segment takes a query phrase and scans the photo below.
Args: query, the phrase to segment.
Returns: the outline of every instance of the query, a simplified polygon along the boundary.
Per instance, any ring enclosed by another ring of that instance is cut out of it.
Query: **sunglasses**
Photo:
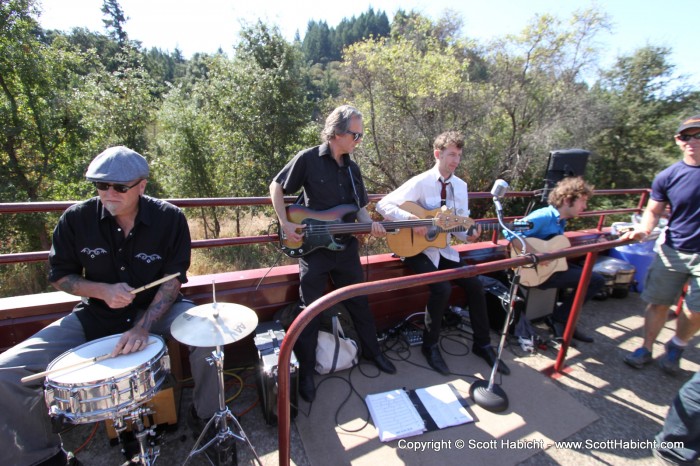
[[[691,134],[681,134],[677,136],[680,141],[686,142],[690,141],[692,139],[700,140],[700,133],[689,135]]]
[[[93,183],[97,190],[102,191],[107,191],[111,186],[114,191],[122,194],[127,192],[132,188],[138,185],[142,180],[138,180],[134,185],[130,186],[122,184],[113,184],[102,182],[95,182]]]
[[[347,134],[351,134],[353,137],[353,141],[357,142],[359,139],[363,138],[363,133],[359,133],[348,130],[346,130],[345,133]]]

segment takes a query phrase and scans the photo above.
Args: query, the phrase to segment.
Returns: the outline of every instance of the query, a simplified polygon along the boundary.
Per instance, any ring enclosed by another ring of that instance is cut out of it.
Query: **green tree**
[[[118,0],[103,0],[103,4],[101,11],[108,17],[102,20],[112,39],[116,41],[121,48],[128,46],[128,36],[124,28],[124,26],[128,18],[125,16],[124,12],[119,3]]]
[[[31,201],[60,198],[64,188],[59,179],[74,159],[73,151],[80,146],[81,131],[79,114],[74,106],[74,89],[80,85],[80,79],[76,72],[87,58],[74,50],[64,41],[59,40],[47,45],[37,40],[34,2],[30,0],[17,0],[1,4],[0,53],[0,124],[1,132],[0,174],[7,182],[0,186],[1,197],[8,201]],[[49,242],[44,228],[33,228],[26,232],[42,246],[48,248]]]
[[[690,114],[697,113],[697,98],[688,98],[691,94],[680,78],[674,75],[674,68],[669,62],[671,50],[664,47],[645,46],[628,55],[619,57],[614,65],[603,75],[592,91],[605,104],[606,114],[603,127],[592,139],[593,146],[599,156],[594,167],[594,179],[599,185],[613,188],[648,187],[654,175],[679,157],[677,148],[672,137],[679,121]]]
[[[505,178],[521,189],[536,189],[541,187],[548,152],[553,149],[587,146],[590,135],[600,124],[594,119],[584,117],[589,114],[597,118],[586,86],[583,82],[583,74],[595,61],[597,52],[592,44],[596,34],[607,28],[607,19],[594,10],[573,14],[569,24],[564,25],[561,20],[548,15],[537,16],[521,34],[496,41],[487,52],[488,94],[493,106],[483,127],[480,138],[483,142],[480,159],[491,165],[490,179]]]
[[[162,133],[159,138],[159,153],[164,167],[176,167],[179,161],[164,161],[175,157],[192,159],[183,165],[192,168],[196,165],[197,173],[178,177],[175,186],[198,196],[266,196],[270,180],[292,154],[308,141],[303,130],[310,120],[311,107],[306,95],[300,50],[285,41],[277,29],[259,22],[254,25],[244,27],[232,61],[221,55],[209,57],[201,61],[201,66],[193,69],[207,69],[204,73],[179,86],[169,93],[159,119]],[[207,211],[205,223],[211,226],[209,233],[217,235],[215,212]],[[214,181],[214,185],[205,184],[203,179],[194,179],[201,175]],[[187,191],[183,183],[189,183]]]
[[[75,107],[74,92],[81,84],[78,72],[88,58],[76,51],[65,40],[55,40],[50,44],[40,42],[39,28],[34,18],[37,14],[35,1],[31,0],[14,0],[0,3],[0,179],[4,180],[0,187],[0,198],[4,202],[21,202],[75,198],[75,193],[86,186],[79,187],[76,183],[84,134],[80,121],[80,109]],[[3,253],[46,250],[50,247],[50,232],[57,219],[54,215],[17,214],[0,216],[0,249]],[[42,291],[48,285],[43,263],[38,266],[19,264],[3,271],[2,283],[25,293]]]
[[[152,165],[154,173],[164,186],[166,195],[174,197],[220,197],[224,195],[221,189],[217,190],[219,171],[216,167],[222,162],[217,159],[216,149],[218,140],[214,123],[202,109],[204,105],[197,85],[193,93],[182,86],[176,86],[168,93],[158,113],[160,132],[156,140],[158,156]],[[219,211],[215,208],[202,207],[200,211],[200,218],[203,222],[205,237],[218,237],[221,229],[219,218]]]
[[[114,145],[125,145],[147,156],[149,145],[149,129],[153,130],[154,114],[158,104],[156,99],[157,87],[145,68],[139,64],[141,56],[135,49],[129,49],[120,60],[123,66],[111,73],[104,69],[100,72],[94,72],[85,78],[83,88],[77,96],[81,108],[85,111],[82,122],[89,132],[93,147],[106,147]]]
[[[386,191],[400,184],[410,176],[432,165],[432,140],[445,129],[464,129],[472,116],[465,110],[465,98],[471,91],[469,83],[465,79],[466,65],[458,61],[450,48],[443,49],[435,42],[425,45],[425,52],[417,48],[414,42],[399,38],[391,41],[384,39],[367,41],[353,45],[346,50],[346,65],[348,82],[341,86],[345,93],[343,98],[355,103],[365,114],[365,141],[358,151],[361,160],[366,163],[362,168],[372,190]]]

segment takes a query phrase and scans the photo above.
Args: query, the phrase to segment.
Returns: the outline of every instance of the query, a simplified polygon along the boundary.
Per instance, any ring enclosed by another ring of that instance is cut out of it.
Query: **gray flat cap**
[[[127,182],[139,179],[146,179],[149,175],[149,167],[145,158],[138,153],[124,146],[115,146],[107,149],[94,158],[90,164],[85,175],[88,181],[121,182]]]

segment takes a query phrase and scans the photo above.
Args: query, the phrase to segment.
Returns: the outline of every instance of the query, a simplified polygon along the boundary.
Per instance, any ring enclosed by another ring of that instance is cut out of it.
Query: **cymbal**
[[[257,326],[258,322],[257,314],[250,308],[237,304],[220,302],[211,304],[202,305],[191,308],[176,318],[171,325],[171,333],[174,338],[184,344],[199,347],[209,347],[225,345],[240,340],[253,332]]]

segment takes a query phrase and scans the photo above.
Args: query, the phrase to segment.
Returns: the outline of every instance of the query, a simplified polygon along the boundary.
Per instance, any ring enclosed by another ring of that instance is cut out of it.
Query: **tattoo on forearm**
[[[65,277],[60,281],[56,285],[60,290],[70,294],[78,294],[78,288],[79,282],[84,279],[81,276],[73,274],[74,275],[69,275]]]
[[[150,330],[152,324],[165,314],[170,308],[176,299],[178,295],[180,287],[180,283],[177,279],[173,279],[161,285],[161,286],[144,316],[142,326],[145,330]]]

